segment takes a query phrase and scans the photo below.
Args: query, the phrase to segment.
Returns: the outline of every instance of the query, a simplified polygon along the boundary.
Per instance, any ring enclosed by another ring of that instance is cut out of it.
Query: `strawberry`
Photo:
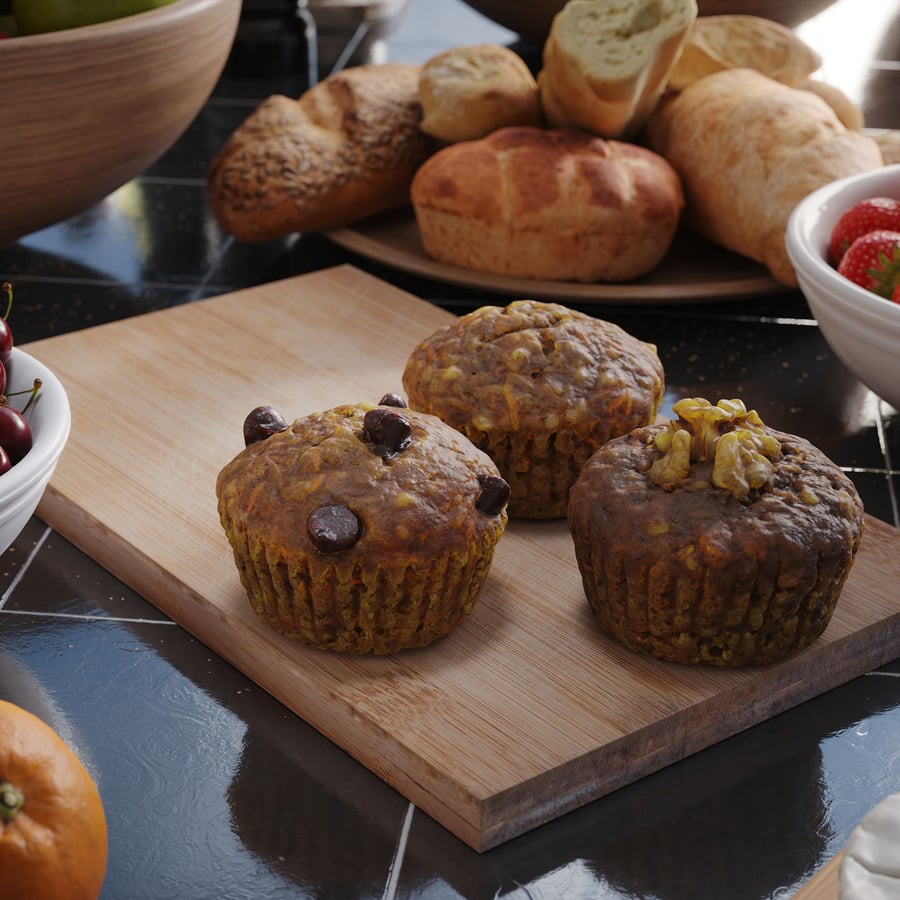
[[[828,249],[828,260],[836,268],[844,253],[857,238],[872,231],[883,230],[900,231],[900,200],[886,197],[874,197],[859,202],[840,217],[831,233]]]
[[[853,242],[842,258],[837,271],[844,276],[858,285],[888,299],[892,298],[900,285],[900,231],[878,230],[859,237]]]
[[[894,289],[891,296],[891,300],[895,303],[900,304],[900,283]]]

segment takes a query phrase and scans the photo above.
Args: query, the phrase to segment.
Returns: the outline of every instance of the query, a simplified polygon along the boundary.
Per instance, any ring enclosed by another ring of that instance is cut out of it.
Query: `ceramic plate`
[[[761,265],[717,246],[687,231],[679,232],[662,264],[651,274],[641,279],[621,284],[550,281],[478,272],[441,263],[427,256],[422,246],[412,211],[401,211],[372,218],[353,226],[328,232],[327,236],[342,247],[370,259],[409,273],[456,285],[531,298],[614,305],[629,304],[680,304],[729,301],[773,294],[788,290],[776,282]]]

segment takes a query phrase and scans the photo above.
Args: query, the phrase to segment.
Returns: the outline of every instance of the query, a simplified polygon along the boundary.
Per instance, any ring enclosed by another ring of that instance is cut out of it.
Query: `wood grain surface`
[[[763,669],[720,671],[666,664],[628,652],[601,634],[590,619],[565,522],[512,522],[500,543],[485,590],[469,618],[451,636],[428,648],[387,658],[347,657],[292,644],[273,632],[251,612],[217,518],[214,484],[218,471],[242,446],[241,424],[248,410],[262,403],[276,405],[289,419],[346,402],[371,400],[401,388],[401,371],[414,344],[452,316],[351,267],[344,266],[33,343],[24,348],[55,370],[70,394],[72,436],[38,512],[47,522],[476,850],[488,849],[740,731],[900,655],[900,616],[887,586],[900,580],[898,531],[869,517],[861,553],[828,631],[814,646],[786,663]]]
[[[840,888],[840,868],[841,856],[839,853],[827,863],[804,885],[794,895],[794,900],[838,900]]]

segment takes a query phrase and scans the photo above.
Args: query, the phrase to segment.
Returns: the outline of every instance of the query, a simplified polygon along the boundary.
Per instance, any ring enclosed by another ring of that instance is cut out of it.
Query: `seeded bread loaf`
[[[542,67],[538,81],[544,115],[551,126],[559,128],[569,126],[581,128],[603,137],[629,139],[638,132],[664,91],[668,77],[697,14],[696,0],[570,0],[555,17],[543,49]]]
[[[420,126],[427,134],[446,142],[454,142],[481,138],[498,128],[516,125],[541,126],[542,120],[536,80],[522,58],[508,47],[491,44],[481,44],[451,48],[433,57],[424,64],[419,78],[419,96],[422,107],[422,120]]]
[[[765,265],[777,282],[796,287],[796,277],[786,251],[784,238],[789,216],[798,202],[820,186],[845,176],[881,167],[882,157],[877,144],[868,136],[846,128],[829,105],[812,92],[787,86],[752,69],[727,69],[699,79],[679,93],[668,95],[657,107],[646,128],[646,143],[671,163],[682,179],[686,200],[684,221],[708,239]]]
[[[215,157],[208,176],[208,196],[214,214],[225,229],[242,241],[265,241],[297,232],[314,232],[335,228],[408,203],[411,177],[433,148],[431,141],[419,128],[421,109],[418,97],[420,67],[399,63],[353,67],[326,78],[295,100],[278,94],[267,99],[237,129]]]
[[[484,139],[453,144],[437,152],[417,172],[411,188],[411,197],[425,253],[442,262],[473,270],[522,277],[580,281],[627,281],[648,273],[662,260],[675,234],[683,205],[682,187],[672,167],[658,155],[638,145],[601,139],[580,131],[512,127],[495,131]]]

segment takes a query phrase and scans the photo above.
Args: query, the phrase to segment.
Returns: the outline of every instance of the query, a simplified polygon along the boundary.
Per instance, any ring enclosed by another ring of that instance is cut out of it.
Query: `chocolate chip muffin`
[[[505,531],[509,488],[490,459],[460,434],[435,417],[399,407],[400,399],[387,395],[380,404],[346,405],[300,418],[288,426],[278,412],[264,406],[252,412],[244,425],[246,447],[218,474],[216,489],[220,520],[231,546],[241,580],[256,613],[285,636],[327,650],[380,654],[426,645],[449,633],[473,608],[490,568],[496,543]]]
[[[698,397],[676,402],[672,422],[637,429],[604,445],[587,463],[570,494],[569,523],[586,595],[599,624],[625,647],[669,661],[720,666],[773,663],[796,654],[824,633],[855,558],[864,529],[863,506],[852,482],[835,464],[805,439],[771,429],[739,400],[722,400],[715,406]]]
[[[494,460],[511,489],[509,515],[537,519],[565,517],[569,490],[587,459],[606,441],[654,420],[663,396],[664,370],[654,346],[637,339],[618,326],[557,304],[523,299],[504,307],[484,306],[427,337],[411,352],[402,378],[411,407],[433,414],[460,431]]]

